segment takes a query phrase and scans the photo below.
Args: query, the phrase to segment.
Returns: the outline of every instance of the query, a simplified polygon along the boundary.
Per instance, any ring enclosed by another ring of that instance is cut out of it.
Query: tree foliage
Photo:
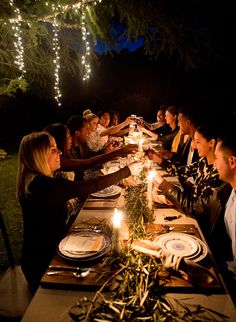
[[[86,18],[86,23],[91,36],[90,41],[94,46],[99,38],[106,44],[109,54],[122,37],[131,40],[143,39],[143,52],[152,59],[158,59],[159,55],[165,55],[176,60],[176,63],[185,69],[195,69],[213,60],[225,60],[225,54],[222,40],[226,35],[235,31],[235,19],[229,19],[235,15],[235,5],[233,1],[187,0],[104,0],[100,2],[93,0],[60,0],[56,1],[30,0],[14,1],[12,7],[9,0],[0,0],[0,94],[11,94],[16,92],[18,83],[20,88],[27,89],[40,93],[44,98],[52,94],[54,83],[54,60],[52,23],[55,16],[59,26],[60,56],[60,75],[66,74],[72,76],[82,72],[81,57],[84,50],[84,43],[81,36],[81,14],[83,5]],[[14,45],[15,38],[11,23],[17,19],[14,8],[18,8],[20,13],[20,26],[23,35],[24,61],[26,72],[24,79],[20,78],[21,73],[15,63],[16,49]],[[120,23],[123,27],[117,34],[116,25]],[[14,91],[9,90],[14,79]],[[94,52],[90,59],[96,59]]]

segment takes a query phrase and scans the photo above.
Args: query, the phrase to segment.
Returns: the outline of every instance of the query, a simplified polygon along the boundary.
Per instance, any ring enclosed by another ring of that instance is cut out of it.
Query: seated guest
[[[86,141],[90,150],[96,152],[103,149],[104,145],[102,141],[101,137],[97,130],[99,122],[99,119],[97,115],[93,113],[89,113],[84,116],[88,122],[89,124],[90,129],[90,133],[86,139]]]
[[[116,148],[112,151],[108,153],[103,154],[103,149],[96,152],[90,150],[86,141],[89,135],[90,131],[89,125],[88,121],[84,117],[77,115],[70,117],[67,123],[67,127],[69,128],[72,139],[72,146],[71,150],[67,152],[66,158],[63,158],[62,169],[66,169],[69,170],[74,169],[76,174],[75,180],[83,180],[85,167],[78,167],[78,158],[82,162],[83,160],[87,167],[85,168],[94,168],[100,166],[104,163],[113,159],[119,156],[126,155],[132,153],[137,150],[138,147],[134,145],[130,145],[120,148]]]
[[[170,128],[168,124],[166,122],[165,116],[165,112],[167,107],[163,104],[162,104],[158,110],[157,112],[156,119],[157,117],[157,122],[152,123],[144,122],[145,126],[150,130],[153,131],[158,129],[158,131],[153,132],[161,136],[170,132]]]
[[[176,107],[174,106],[170,106],[166,109],[165,116],[166,122],[169,126],[169,128],[167,132],[162,134],[160,134],[153,132],[149,130],[144,127],[141,128],[142,131],[147,134],[161,143],[162,143],[163,149],[168,150],[170,151],[174,137],[176,136],[179,131],[178,120],[178,111]],[[159,129],[155,130],[158,131],[158,130]]]
[[[110,111],[109,109],[110,119],[109,127],[116,126],[120,123],[120,115],[118,111],[111,109]]]
[[[183,136],[187,136],[186,141],[181,142],[178,144],[178,148],[176,152],[170,151],[160,151],[158,154],[160,158],[158,161],[159,165],[166,169],[171,168],[171,163],[173,163],[177,166],[182,165],[188,165],[194,162],[199,158],[197,150],[194,144],[194,135],[197,127],[200,122],[199,116],[196,116],[196,112],[193,111],[189,108],[184,106],[180,108],[178,116],[178,123],[180,128],[180,132]],[[179,135],[177,134],[174,139]]]
[[[211,199],[215,191],[223,184],[219,177],[218,172],[214,166],[215,156],[215,147],[217,134],[215,129],[217,124],[214,124],[207,123],[198,127],[194,137],[197,150],[200,158],[195,162],[189,165],[181,166],[175,168],[175,174],[179,179],[182,185],[182,189],[163,179],[161,176],[157,175],[156,180],[156,184],[160,190],[164,193],[169,200],[186,212],[194,216],[198,221],[205,235],[209,234],[210,226],[209,228],[210,218],[210,205]],[[194,180],[192,188],[184,184],[189,177],[193,177]],[[147,154],[153,160],[155,160],[155,155],[152,151]]]
[[[115,135],[116,134],[124,128],[133,122],[131,117],[127,117],[125,121],[122,122],[115,126],[109,126],[110,122],[110,116],[109,112],[98,111],[99,121],[99,123],[97,131],[100,134],[103,145],[103,146],[108,142],[109,136]]]
[[[236,306],[236,151],[235,128],[236,120],[232,115],[232,119],[226,122],[227,128],[222,131],[218,138],[215,151],[215,165],[219,173],[219,177],[226,183],[225,187],[217,193],[216,204],[214,204],[212,213],[214,217],[212,228],[212,232],[209,239],[210,246],[212,250],[219,268],[222,274],[233,300]],[[219,208],[221,212],[217,219],[215,214],[219,213]]]
[[[69,129],[64,124],[58,123],[52,123],[47,126],[44,130],[53,136],[56,142],[57,147],[61,152],[60,159],[62,160],[67,152],[68,151],[70,151],[72,143],[72,138],[71,138]],[[77,215],[83,204],[85,200],[86,199],[79,198],[78,197],[68,200],[67,204],[68,212],[68,217],[67,221],[69,222],[73,221],[73,220],[76,214]],[[74,181],[75,177],[75,172],[73,171],[64,171],[60,168],[54,172],[54,177],[66,178],[67,179]]]
[[[142,166],[140,162],[132,163],[116,172],[83,182],[72,181],[64,178],[54,178],[53,173],[60,168],[60,158],[61,152],[57,147],[55,140],[48,132],[35,132],[23,137],[20,144],[19,151],[19,160],[17,178],[17,195],[20,202],[23,214],[24,228],[21,263],[22,269],[32,291],[35,292],[43,275],[56,252],[58,244],[65,235],[68,229],[66,225],[67,217],[67,201],[78,196],[85,197],[94,192],[98,191],[116,183],[132,174],[136,174],[141,170]]]

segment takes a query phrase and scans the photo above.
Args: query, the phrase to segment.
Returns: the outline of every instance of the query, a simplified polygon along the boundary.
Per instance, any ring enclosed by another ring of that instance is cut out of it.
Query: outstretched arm
[[[125,121],[115,126],[109,128],[105,130],[100,133],[100,136],[112,135],[116,133],[132,122],[133,122],[131,117],[127,117]]]

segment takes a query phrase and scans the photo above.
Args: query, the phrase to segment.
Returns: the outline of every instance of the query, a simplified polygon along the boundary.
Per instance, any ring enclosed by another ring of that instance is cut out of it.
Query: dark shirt
[[[78,196],[85,197],[92,193],[118,182],[131,174],[128,167],[124,167],[123,169],[111,174],[91,180],[79,182],[69,180],[62,178],[55,178],[38,175],[33,179],[29,186],[29,194],[20,200],[23,214],[24,226],[24,231],[21,263],[24,274],[32,290],[36,290],[43,275],[56,252],[58,243],[65,235],[68,228],[66,225],[67,215],[67,201]]]
[[[90,150],[87,143],[85,142],[84,142],[78,146],[72,147],[70,151],[67,152],[67,157],[71,159],[87,159],[89,158],[103,153],[102,150],[95,152]],[[84,176],[84,169],[76,169],[75,171],[74,169],[75,175],[75,181],[79,181],[83,180]]]
[[[179,126],[176,126],[176,128],[167,134],[163,135],[160,138],[159,135],[157,141],[161,142],[163,147],[165,150],[169,150],[170,151],[171,149],[173,140],[176,135],[179,131]]]
[[[153,131],[156,134],[158,134],[158,137],[162,137],[164,135],[171,133],[171,126],[170,128],[169,124],[166,123],[164,124],[158,128]]]
[[[187,165],[187,163],[189,152],[191,147],[191,143],[192,139],[190,137],[185,143],[179,144],[178,149],[176,153],[173,153],[173,155],[171,159],[171,162],[174,162],[177,166],[180,165]],[[196,148],[194,150],[192,158],[192,163],[198,160],[199,158],[199,156]]]

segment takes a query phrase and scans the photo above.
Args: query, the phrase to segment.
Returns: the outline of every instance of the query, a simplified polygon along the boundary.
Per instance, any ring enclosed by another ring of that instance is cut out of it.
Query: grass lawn
[[[17,152],[11,154],[11,155],[4,160],[0,160],[0,208],[3,215],[6,227],[8,232],[11,245],[16,263],[19,264],[20,260],[21,249],[23,233],[23,220],[20,205],[15,196],[16,186],[17,160]],[[4,243],[3,242],[2,234],[0,234],[0,270],[4,270],[8,265],[8,261]]]

